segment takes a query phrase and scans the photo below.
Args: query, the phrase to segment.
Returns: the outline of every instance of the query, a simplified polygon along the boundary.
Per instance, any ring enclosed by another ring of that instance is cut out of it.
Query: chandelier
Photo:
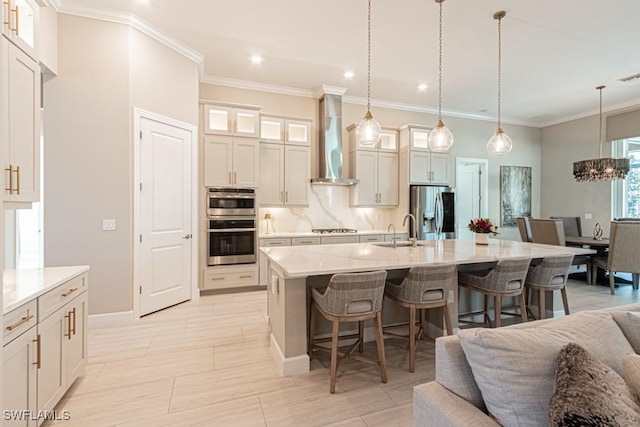
[[[573,163],[573,175],[577,182],[598,181],[608,181],[625,178],[630,169],[630,162],[628,158],[611,158],[613,157],[603,158],[602,154],[602,90],[606,87],[602,85],[596,88],[600,93],[599,133],[599,158],[579,161]]]

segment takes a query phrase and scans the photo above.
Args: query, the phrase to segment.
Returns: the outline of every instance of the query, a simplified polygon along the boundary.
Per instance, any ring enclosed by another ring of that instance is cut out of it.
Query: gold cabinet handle
[[[74,307],[70,314],[72,314],[73,318],[73,326],[71,330],[70,329],[70,334],[72,331],[73,335],[76,335],[76,307]]]
[[[13,29],[16,35],[18,36],[19,34],[19,7],[16,5],[14,9],[12,10],[15,14],[15,28]]]
[[[78,288],[72,288],[70,289],[66,292],[61,295],[62,297],[66,297],[73,293],[74,292],[78,290]]]
[[[282,190],[280,193],[280,201],[283,202],[284,202],[284,193]]]
[[[10,29],[11,29],[10,24],[10,11],[9,2],[4,0],[3,5],[7,6],[6,7],[6,11],[4,23]]]
[[[8,180],[9,184],[7,188],[6,186],[4,190],[9,192],[9,194],[13,194],[13,167],[14,166],[10,165],[6,168],[5,167],[5,172],[8,172]]]
[[[241,279],[250,278],[253,276],[251,275],[242,275],[238,277]]]
[[[224,280],[224,277],[214,277],[210,278],[211,281],[222,280]]]
[[[42,335],[38,334],[36,340],[32,341],[36,343],[36,361],[32,364],[36,365],[37,369],[41,369],[41,336]]]
[[[68,340],[71,340],[71,312],[69,312],[69,313],[65,315],[65,317],[67,325],[67,330],[64,335],[64,336],[68,338]]]
[[[285,191],[285,202],[288,202],[288,191]]]
[[[237,184],[237,172],[234,172],[234,184]]]
[[[34,316],[35,315],[29,315],[21,318],[20,320],[13,324],[6,327],[5,329],[9,331],[11,331],[26,323],[31,320]]]

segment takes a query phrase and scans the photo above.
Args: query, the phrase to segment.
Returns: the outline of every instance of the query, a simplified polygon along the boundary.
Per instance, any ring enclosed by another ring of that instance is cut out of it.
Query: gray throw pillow
[[[621,426],[640,426],[640,406],[621,377],[612,369],[595,358],[578,344],[570,343],[561,350],[557,358],[555,390],[551,399],[549,416],[551,427]]]
[[[640,312],[630,311],[616,311],[611,313],[612,318],[614,319],[633,348],[635,352],[640,354]]]
[[[640,355],[636,354],[625,354],[622,359],[623,367],[624,378],[626,383],[632,391],[637,396],[635,397],[640,397]]]

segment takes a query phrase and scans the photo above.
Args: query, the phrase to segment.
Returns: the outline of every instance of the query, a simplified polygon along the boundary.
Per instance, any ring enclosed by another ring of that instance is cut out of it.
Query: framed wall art
[[[501,225],[503,227],[516,226],[516,218],[520,216],[531,216],[531,167],[513,166],[500,166]]]

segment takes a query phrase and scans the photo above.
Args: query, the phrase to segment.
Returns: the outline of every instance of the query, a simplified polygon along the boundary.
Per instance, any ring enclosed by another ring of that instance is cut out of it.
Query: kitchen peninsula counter
[[[435,241],[421,241],[417,247],[405,246],[394,248],[372,243],[260,248],[268,259],[270,267],[268,284],[269,300],[268,309],[272,332],[271,345],[275,360],[284,376],[309,371],[309,359],[307,353],[307,339],[308,283],[325,279],[336,273],[359,272],[377,270],[387,270],[391,275],[416,265],[444,263],[456,263],[460,270],[471,270],[486,267],[500,260],[521,257],[540,259],[551,255],[570,254],[595,254],[594,250],[578,248],[528,243],[496,239],[490,239],[488,245],[477,245],[471,240],[450,239]],[[458,293],[455,285],[455,297],[451,312],[454,324],[457,324],[457,312]]]

